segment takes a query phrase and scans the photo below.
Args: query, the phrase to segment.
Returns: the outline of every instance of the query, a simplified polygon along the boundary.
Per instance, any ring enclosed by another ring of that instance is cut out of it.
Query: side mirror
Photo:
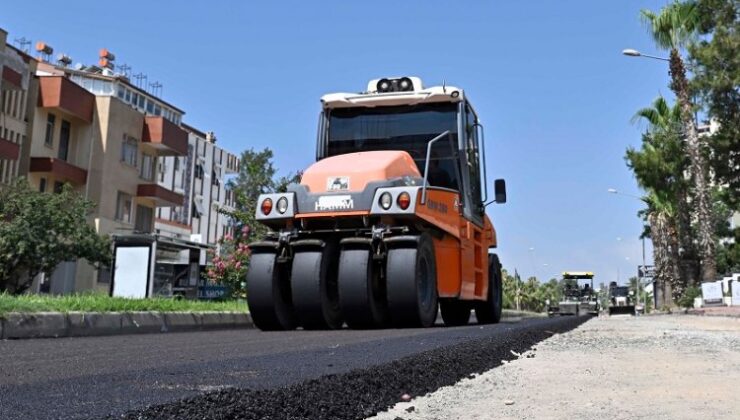
[[[506,203],[507,199],[505,179],[496,179],[494,182],[495,202],[501,204]]]

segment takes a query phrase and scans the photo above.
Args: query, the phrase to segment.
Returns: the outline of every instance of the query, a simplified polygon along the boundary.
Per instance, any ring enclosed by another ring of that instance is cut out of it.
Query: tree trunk
[[[650,225],[654,251],[654,260],[656,275],[657,288],[661,291],[660,298],[657,303],[658,309],[667,308],[671,308],[675,306],[674,300],[676,293],[682,293],[683,289],[681,285],[678,256],[678,241],[673,221],[667,214],[657,211],[653,211],[648,217],[648,221]]]
[[[691,102],[689,96],[689,88],[683,61],[680,56],[678,50],[672,48],[670,56],[670,75],[672,79],[671,86],[679,102],[686,140],[686,148],[690,162],[689,171],[694,185],[694,206],[699,242],[699,251],[701,259],[701,272],[703,281],[715,281],[716,271],[714,231],[712,212],[710,189],[708,178],[708,168],[704,153],[705,148],[704,140],[699,136],[695,125]]]
[[[688,200],[688,195],[687,190],[679,187],[677,201],[677,225],[679,250],[679,272],[681,280],[686,286],[694,286],[698,284],[699,275],[697,255],[696,247],[694,243],[694,236],[691,224],[691,209]]]

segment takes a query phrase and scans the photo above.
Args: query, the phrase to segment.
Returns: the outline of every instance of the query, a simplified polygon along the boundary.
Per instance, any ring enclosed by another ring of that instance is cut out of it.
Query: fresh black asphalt
[[[448,328],[360,331],[298,331],[266,333],[254,330],[240,330],[103,337],[0,341],[0,419],[85,419],[128,414],[128,418],[235,418],[256,403],[271,411],[270,400],[285,408],[287,398],[297,398],[309,405],[321,394],[336,399],[336,385],[343,381],[345,406],[336,418],[360,417],[383,407],[398,399],[396,388],[401,387],[414,396],[473,373],[493,367],[512,350],[521,351],[555,331],[571,328],[584,319],[527,319],[519,323]],[[297,413],[282,413],[283,418],[316,418],[317,413],[299,405]],[[378,396],[357,388],[365,382],[390,387]],[[395,372],[405,367],[413,370],[405,375],[410,380],[392,381]],[[326,401],[317,409],[343,405]],[[351,400],[353,396],[372,400],[373,404]],[[185,397],[196,397],[188,402],[174,402]],[[429,366],[435,367],[432,381]],[[140,412],[148,405],[156,406]],[[458,360],[472,360],[461,364]]]

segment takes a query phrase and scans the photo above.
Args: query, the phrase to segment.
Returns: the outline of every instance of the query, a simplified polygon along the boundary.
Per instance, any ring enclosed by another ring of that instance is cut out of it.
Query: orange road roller
[[[272,231],[264,240],[250,244],[252,255],[246,279],[248,304],[254,324],[262,330],[317,329],[399,327],[428,327],[434,325],[439,311],[446,326],[467,325],[474,310],[478,323],[499,323],[502,309],[502,282],[500,258],[489,250],[497,246],[496,232],[485,210],[489,203],[506,203],[505,180],[494,181],[494,197],[488,198],[483,127],[463,89],[445,85],[424,88],[418,77],[372,79],[363,93],[333,93],[322,96],[315,163],[305,170],[299,184],[289,185],[287,192],[262,194],[256,203],[256,219]]]

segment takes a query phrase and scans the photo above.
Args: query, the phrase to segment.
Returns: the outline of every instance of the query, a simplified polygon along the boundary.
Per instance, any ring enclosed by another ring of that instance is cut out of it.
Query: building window
[[[150,233],[152,229],[153,213],[153,209],[149,207],[138,205],[137,208],[136,213],[135,230],[141,232],[146,233]]]
[[[162,112],[162,109],[160,105],[155,105],[154,110],[154,115],[157,116],[161,116]]]
[[[147,113],[152,114],[154,113],[154,104],[151,100],[147,100],[146,107],[146,109]]]
[[[127,223],[131,223],[132,196],[128,194],[122,192],[118,192],[115,219],[119,221]]]
[[[56,119],[55,115],[50,113],[47,117],[46,130],[44,144],[52,148],[53,144],[53,139]]]
[[[46,178],[40,178],[39,183],[39,191],[41,192],[45,192],[46,190],[47,181]]]
[[[138,95],[138,105],[136,106],[142,110],[144,109],[145,105],[145,97],[142,95]]]
[[[141,178],[148,181],[152,181],[154,178],[154,167],[155,159],[153,156],[143,153],[142,155],[140,175]]]
[[[203,179],[204,175],[204,171],[203,166],[199,163],[197,163],[195,167],[194,173],[194,177],[197,179]]]
[[[126,134],[124,134],[123,137],[122,148],[121,161],[131,166],[137,166],[138,143],[137,139]]]
[[[205,214],[205,213],[202,200],[196,198],[193,202],[193,217],[197,217],[199,218]]]
[[[54,193],[61,193],[64,187],[64,183],[59,181],[56,181],[54,184]]]

